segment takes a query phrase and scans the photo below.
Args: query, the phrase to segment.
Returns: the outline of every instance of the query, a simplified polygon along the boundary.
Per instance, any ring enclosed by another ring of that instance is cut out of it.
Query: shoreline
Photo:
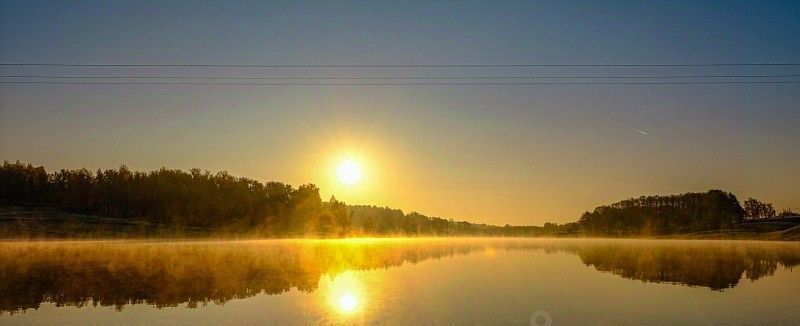
[[[680,234],[658,235],[587,234],[582,232],[558,233],[524,236],[503,236],[475,234],[421,234],[417,235],[395,234],[348,234],[344,235],[326,234],[272,234],[268,231],[258,230],[241,231],[195,227],[188,227],[161,225],[139,220],[122,219],[91,215],[71,213],[49,208],[29,208],[16,206],[12,211],[8,207],[0,212],[0,241],[84,240],[89,241],[118,240],[154,240],[177,241],[218,240],[223,241],[246,240],[277,240],[300,239],[306,240],[367,239],[410,239],[433,238],[452,239],[463,238],[530,239],[550,238],[599,239],[652,239],[675,240],[745,240],[768,241],[800,241],[800,220],[796,219],[755,221],[748,220],[726,229]]]

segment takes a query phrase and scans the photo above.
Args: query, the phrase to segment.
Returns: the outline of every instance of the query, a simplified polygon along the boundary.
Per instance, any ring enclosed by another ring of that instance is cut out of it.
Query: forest
[[[582,215],[578,223],[589,233],[650,234],[676,234],[702,231],[717,230],[741,222],[745,214],[735,195],[718,190],[711,190],[705,193],[690,193],[678,195],[662,196],[644,196],[621,201],[610,205],[597,207],[591,212],[587,212]]]
[[[251,179],[233,176],[224,171],[213,174],[196,168],[187,172],[163,168],[149,172],[131,171],[124,165],[117,169],[100,170],[93,172],[84,169],[64,170],[48,173],[44,168],[18,162],[4,162],[0,170],[0,199],[8,205],[53,207],[70,212],[146,221],[173,228],[196,227],[227,232],[246,233],[272,237],[318,236],[327,237],[375,235],[427,235],[431,236],[468,235],[500,236],[507,235],[540,235],[557,231],[564,227],[549,223],[545,226],[508,226],[502,227],[426,216],[415,212],[405,214],[400,210],[370,206],[349,206],[333,197],[326,201],[321,200],[319,189],[312,183],[296,187],[280,182],[261,182]]]
[[[625,200],[584,213],[578,221],[564,224],[546,223],[542,226],[500,226],[457,221],[384,207],[349,205],[333,197],[322,201],[318,187],[310,183],[296,187],[280,182],[262,182],[221,172],[215,173],[193,169],[188,172],[164,168],[148,172],[131,171],[124,165],[116,169],[90,171],[86,169],[68,170],[64,169],[49,173],[42,166],[5,161],[0,168],[0,204],[17,206],[50,207],[69,212],[104,216],[128,220],[144,221],[175,229],[189,227],[269,237],[323,237],[400,235],[405,236],[524,236],[589,234],[618,236],[680,234],[726,228],[748,219],[798,215],[789,209],[776,214],[772,205],[750,198],[742,206],[734,195],[720,190],[665,196],[645,196]]]
[[[600,206],[589,212],[583,213],[578,222],[583,233],[609,235],[660,235],[683,234],[731,228],[745,221],[766,220],[778,217],[798,217],[799,214],[788,209],[783,210],[777,216],[771,203],[765,203],[753,198],[748,198],[742,206],[734,194],[718,190],[710,190],[703,193],[687,193],[678,195],[658,196],[643,196],[625,200],[609,205]]]

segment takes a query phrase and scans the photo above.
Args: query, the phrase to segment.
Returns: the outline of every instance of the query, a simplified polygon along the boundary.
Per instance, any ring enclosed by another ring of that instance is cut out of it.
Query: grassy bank
[[[145,221],[112,218],[93,215],[71,213],[51,208],[41,207],[0,206],[0,238],[12,239],[25,238],[31,239],[78,238],[96,239],[101,238],[171,238],[180,237],[184,238],[223,236],[227,234],[221,230],[196,228],[197,227],[170,227]]]

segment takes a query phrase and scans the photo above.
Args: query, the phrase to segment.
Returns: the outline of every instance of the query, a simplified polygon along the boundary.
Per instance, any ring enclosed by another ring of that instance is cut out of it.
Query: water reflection
[[[361,307],[363,298],[365,297],[365,292],[360,280],[351,272],[347,272],[338,275],[332,280],[328,277],[324,277],[320,283],[326,290],[330,306],[336,311],[340,313],[349,314],[356,312]]]
[[[800,265],[800,247],[795,244],[774,244],[725,242],[721,243],[711,242],[653,242],[633,242],[622,245],[618,243],[601,244],[574,249],[584,264],[591,266],[599,271],[608,272],[626,278],[640,280],[644,282],[671,283],[692,286],[700,286],[718,290],[735,287],[743,276],[750,280],[756,280],[763,277],[773,275],[780,266],[791,267]]]
[[[577,255],[583,264],[599,271],[646,282],[663,282],[721,290],[736,286],[742,277],[753,280],[772,275],[781,267],[792,267],[800,264],[800,244],[751,242],[591,240],[417,239],[413,240],[349,240],[201,242],[11,242],[0,244],[0,313],[13,313],[38,307],[46,301],[61,306],[114,306],[120,309],[129,304],[145,303],[159,308],[187,304],[189,308],[208,303],[223,303],[229,300],[250,297],[261,293],[278,294],[294,289],[307,292],[317,291],[332,311],[342,315],[355,315],[363,312],[377,294],[368,292],[352,270],[385,269],[402,264],[481,252],[489,265],[494,256],[502,253],[534,250],[549,253],[567,253]]]

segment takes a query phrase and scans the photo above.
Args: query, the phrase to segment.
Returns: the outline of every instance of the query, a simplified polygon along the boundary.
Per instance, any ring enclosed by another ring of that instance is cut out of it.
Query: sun
[[[361,167],[359,163],[351,159],[347,159],[339,163],[336,172],[339,181],[346,185],[353,185],[357,183],[361,180],[363,174]]]

